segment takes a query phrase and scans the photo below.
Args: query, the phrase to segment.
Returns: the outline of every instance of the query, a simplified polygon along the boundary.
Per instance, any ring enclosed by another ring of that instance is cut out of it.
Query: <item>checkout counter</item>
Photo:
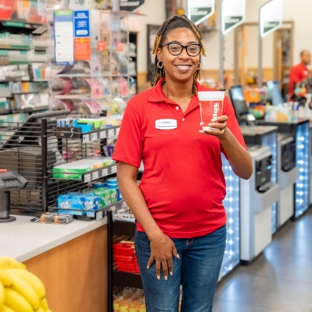
[[[310,160],[311,156],[310,141],[310,128],[308,119],[300,119],[293,121],[281,122],[265,121],[261,121],[261,124],[268,126],[276,126],[278,129],[278,133],[290,135],[293,139],[295,143],[296,165],[298,169],[299,176],[295,182],[294,189],[294,208],[292,218],[293,220],[301,215],[309,208],[310,202]]]
[[[240,224],[241,230],[240,234],[241,246],[241,264],[246,265],[261,253],[264,249],[272,240],[272,219],[276,218],[276,211],[279,195],[279,188],[276,182],[277,178],[276,162],[277,156],[277,127],[255,126],[241,126],[241,130],[250,153],[252,159],[253,169],[253,173],[250,180],[240,180]]]

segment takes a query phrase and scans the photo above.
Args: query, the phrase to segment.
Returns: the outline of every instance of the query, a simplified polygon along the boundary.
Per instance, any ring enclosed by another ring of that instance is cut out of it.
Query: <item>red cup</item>
[[[202,126],[203,130],[216,130],[216,129],[209,127],[209,123],[213,122],[215,118],[219,117],[223,115],[223,104],[225,93],[226,92],[220,91],[198,91],[198,96],[200,108],[200,119],[201,121],[200,126]]]

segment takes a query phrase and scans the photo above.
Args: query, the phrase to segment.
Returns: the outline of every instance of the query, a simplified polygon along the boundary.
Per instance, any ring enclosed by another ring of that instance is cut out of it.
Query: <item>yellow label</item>
[[[119,310],[119,303],[114,303],[113,306],[114,311],[115,310]]]
[[[139,312],[146,312],[146,308],[140,308]]]
[[[130,307],[129,312],[137,312],[137,309],[135,308],[131,308]]]

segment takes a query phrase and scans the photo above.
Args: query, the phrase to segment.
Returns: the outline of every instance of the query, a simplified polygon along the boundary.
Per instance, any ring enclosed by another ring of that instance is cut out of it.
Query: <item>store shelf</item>
[[[5,97],[3,98],[7,97],[11,97],[11,93],[9,89],[4,89],[6,90],[0,90],[0,98],[3,97],[1,98]]]
[[[10,45],[0,44],[0,50],[31,50],[31,47],[27,45]]]
[[[108,78],[127,77],[130,75],[129,73],[125,74],[102,74],[98,75],[90,73],[84,73],[78,74],[80,73],[75,73],[73,74],[69,73],[67,74],[56,74],[52,77],[58,77],[75,78],[95,78],[93,79],[100,78]]]
[[[83,143],[86,143],[102,139],[105,139],[112,136],[117,135],[118,135],[120,129],[119,125],[115,127],[111,127],[106,129],[95,130],[91,132],[82,133],[81,128],[67,127],[57,127],[56,130],[56,136],[59,138],[65,138],[78,139],[82,140]]]
[[[95,97],[89,94],[69,94],[65,94],[63,95],[54,95],[55,99],[80,100],[94,100],[94,101],[103,99],[107,99],[116,97],[121,98],[128,98],[131,96],[130,94],[126,95],[103,95],[99,97]]]
[[[76,181],[81,181],[86,183],[102,178],[115,174],[117,171],[117,164],[113,164],[108,166],[103,167],[90,171],[86,172],[81,174],[81,179],[74,179],[68,178],[69,179],[54,178],[53,176],[53,179],[58,180],[71,181],[69,180]],[[68,173],[68,175],[72,175],[72,173]]]
[[[5,110],[0,110],[0,115],[7,115],[12,113],[12,110],[10,109],[3,109]]]
[[[0,61],[0,66],[2,65],[6,66],[7,65],[26,65],[34,63],[44,63],[47,61],[45,60],[36,60],[30,61],[26,60],[16,61],[11,61],[7,60],[3,61],[4,60]]]
[[[124,272],[118,271],[113,271],[113,278],[114,284],[118,286],[128,287],[141,288],[142,290],[143,286],[141,276],[138,274]]]
[[[27,113],[32,112],[36,112],[44,110],[48,110],[49,108],[49,106],[37,106],[39,107],[30,108],[32,107],[27,108],[27,107],[20,109],[14,109],[13,108],[12,113],[23,113],[23,112]]]
[[[46,91],[46,89],[42,90],[28,91],[16,91],[11,93],[12,95],[16,95],[29,94],[34,94],[41,93]]]
[[[124,200],[122,200],[115,203],[102,208],[96,211],[86,211],[87,215],[83,216],[75,216],[73,217],[77,220],[84,221],[92,221],[96,220],[97,221],[102,219],[107,216],[107,211],[115,207],[120,205],[121,206],[124,202]]]

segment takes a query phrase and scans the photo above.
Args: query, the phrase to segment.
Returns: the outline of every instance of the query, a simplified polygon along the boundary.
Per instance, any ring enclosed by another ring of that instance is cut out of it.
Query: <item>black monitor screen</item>
[[[279,86],[277,81],[269,81],[267,82],[268,94],[267,99],[271,102],[273,106],[278,106],[282,105],[284,101],[283,100],[281,93],[279,89]]]
[[[245,99],[242,86],[240,85],[236,85],[238,86],[232,86],[229,91],[230,97],[231,100],[235,110],[237,116],[241,116],[247,114],[248,112],[248,107],[246,102]]]

